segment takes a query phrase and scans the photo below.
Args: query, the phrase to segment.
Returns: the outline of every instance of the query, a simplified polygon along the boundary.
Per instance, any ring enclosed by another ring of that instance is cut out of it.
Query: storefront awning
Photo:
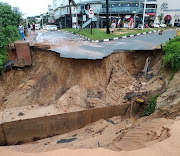
[[[55,21],[53,20],[51,20],[51,23],[55,23]]]
[[[154,13],[148,13],[149,16],[156,16],[156,14]]]
[[[166,15],[164,19],[164,20],[168,21],[166,20],[171,20],[172,18],[172,16],[170,15]]]

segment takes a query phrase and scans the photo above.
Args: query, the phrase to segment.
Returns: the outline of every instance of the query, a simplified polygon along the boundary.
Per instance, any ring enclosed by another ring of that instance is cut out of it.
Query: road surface
[[[50,45],[51,47],[51,51],[54,51],[60,54],[60,56],[64,58],[85,59],[101,59],[107,56],[108,56],[114,52],[120,50],[145,50],[154,49],[159,45],[169,40],[169,38],[173,38],[177,35],[177,31],[176,30],[173,30],[169,31],[164,31],[162,36],[157,33],[147,34],[146,35],[138,36],[133,37],[124,39],[116,40],[108,42],[92,43],[77,35],[62,31],[56,31],[52,32],[48,31],[49,32],[40,31],[36,39],[35,43],[42,44]]]

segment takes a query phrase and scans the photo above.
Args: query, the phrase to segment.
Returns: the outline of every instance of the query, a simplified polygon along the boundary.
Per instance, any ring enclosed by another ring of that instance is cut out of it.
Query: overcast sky
[[[48,5],[52,5],[52,0],[0,0],[1,2],[5,2],[10,4],[11,5],[15,7],[19,7],[21,12],[24,14],[25,14],[26,12],[27,16],[31,16],[40,15],[42,13],[46,13],[48,10]]]

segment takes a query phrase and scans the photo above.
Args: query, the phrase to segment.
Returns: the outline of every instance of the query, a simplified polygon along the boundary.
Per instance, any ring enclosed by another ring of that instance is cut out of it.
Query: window
[[[140,8],[144,8],[144,5],[142,4],[140,4]]]
[[[120,6],[118,4],[114,4],[110,6],[112,7],[110,8],[116,8]]]
[[[147,3],[146,8],[156,8],[156,5],[154,4],[148,4]]]
[[[121,7],[128,7],[132,6],[128,3],[124,4],[121,4]]]
[[[85,6],[83,5],[81,5],[81,9],[84,10],[85,8]]]
[[[139,7],[139,4],[137,3],[132,3],[132,7]]]

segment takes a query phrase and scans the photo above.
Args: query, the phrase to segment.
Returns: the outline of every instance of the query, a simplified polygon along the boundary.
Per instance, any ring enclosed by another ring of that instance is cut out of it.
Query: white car
[[[56,25],[50,25],[49,29],[51,30],[49,31],[57,31],[58,30]]]
[[[47,30],[47,25],[44,25],[43,28],[43,30]]]
[[[40,30],[40,25],[38,24],[36,24],[35,27],[36,30]]]
[[[160,27],[163,28],[167,27],[166,24],[160,24]]]
[[[158,23],[154,23],[153,26],[155,28],[159,28],[160,26],[160,24]]]
[[[51,25],[46,25],[46,30],[50,30]]]

